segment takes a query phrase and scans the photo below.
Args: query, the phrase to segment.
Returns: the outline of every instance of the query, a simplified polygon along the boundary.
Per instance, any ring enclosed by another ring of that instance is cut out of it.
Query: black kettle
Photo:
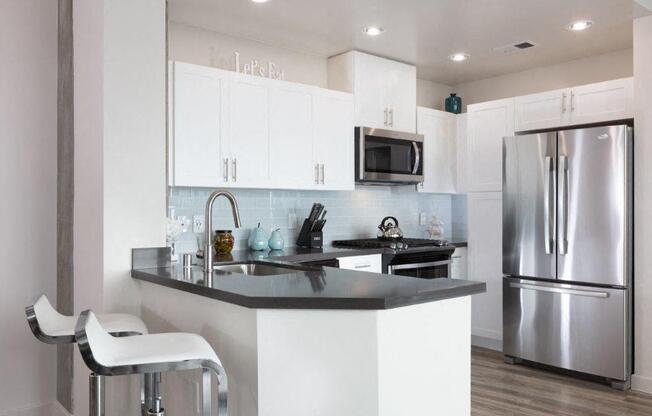
[[[403,234],[399,226],[398,220],[394,217],[388,216],[383,219],[378,227],[379,231],[378,234],[378,238],[385,239],[399,239],[403,237]]]

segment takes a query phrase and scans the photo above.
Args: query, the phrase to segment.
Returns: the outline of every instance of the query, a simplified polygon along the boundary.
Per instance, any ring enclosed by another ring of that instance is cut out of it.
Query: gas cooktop
[[[388,239],[372,238],[370,239],[340,240],[333,241],[332,245],[337,247],[360,248],[379,248],[402,249],[421,247],[445,247],[449,245],[446,240],[436,240],[412,238]]]

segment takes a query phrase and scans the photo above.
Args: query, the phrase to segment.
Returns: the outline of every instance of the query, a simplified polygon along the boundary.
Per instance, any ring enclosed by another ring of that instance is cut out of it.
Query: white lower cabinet
[[[468,280],[486,282],[486,293],[473,296],[472,323],[472,335],[488,340],[490,345],[502,345],[502,201],[502,192],[489,192],[485,193],[472,193],[468,195]]]
[[[457,279],[468,279],[467,254],[467,247],[457,247],[451,257],[452,262],[451,267],[451,271],[450,278]]]
[[[338,258],[340,269],[362,271],[374,273],[382,273],[382,254],[375,254],[373,255],[368,255],[344,257]]]

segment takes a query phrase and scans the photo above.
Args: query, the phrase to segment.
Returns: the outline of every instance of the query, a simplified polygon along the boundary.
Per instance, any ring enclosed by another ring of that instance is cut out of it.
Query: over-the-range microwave
[[[423,135],[382,129],[363,127],[355,127],[355,162],[356,182],[363,184],[414,184],[423,182]]]

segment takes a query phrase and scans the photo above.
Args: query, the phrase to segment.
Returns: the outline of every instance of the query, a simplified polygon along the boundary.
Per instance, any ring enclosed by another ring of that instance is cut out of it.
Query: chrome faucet
[[[230,204],[235,225],[236,228],[240,228],[241,224],[237,202],[233,194],[227,191],[221,190],[215,190],[209,197],[206,204],[205,217],[205,239],[204,262],[204,285],[211,287],[212,285],[213,261],[213,248],[211,243],[212,221],[212,214],[214,202],[218,197],[222,196],[226,197]]]

